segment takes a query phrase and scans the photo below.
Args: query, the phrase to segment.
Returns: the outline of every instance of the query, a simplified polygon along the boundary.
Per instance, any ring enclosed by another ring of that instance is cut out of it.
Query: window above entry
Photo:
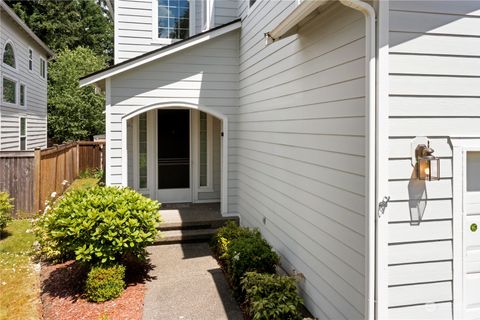
[[[154,3],[154,23],[153,34],[154,40],[158,40],[158,42],[168,44],[178,40],[186,39],[190,36],[191,22],[191,2],[187,0],[156,0]]]

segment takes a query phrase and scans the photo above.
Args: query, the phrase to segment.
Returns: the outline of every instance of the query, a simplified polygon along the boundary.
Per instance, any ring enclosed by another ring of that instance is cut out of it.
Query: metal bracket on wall
[[[387,207],[390,200],[390,196],[384,196],[383,200],[378,204],[378,216],[379,218],[384,214],[385,210]]]

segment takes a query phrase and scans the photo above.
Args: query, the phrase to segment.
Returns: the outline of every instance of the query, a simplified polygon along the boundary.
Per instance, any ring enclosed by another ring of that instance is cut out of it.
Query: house
[[[149,1],[115,0],[115,65],[81,79],[81,85],[95,84],[106,91],[107,185],[130,186],[161,202],[191,202],[220,201],[223,215],[239,215],[242,224],[258,228],[282,257],[282,266],[290,273],[304,275],[299,285],[307,307],[318,319],[478,319],[480,312],[480,233],[477,229],[480,206],[480,1],[373,1],[347,0],[283,1],[263,0]]]
[[[30,150],[39,147],[47,147],[47,60],[53,56],[53,52],[40,40],[3,0],[0,0],[0,53],[1,57],[0,68],[1,95],[0,104],[0,151]]]

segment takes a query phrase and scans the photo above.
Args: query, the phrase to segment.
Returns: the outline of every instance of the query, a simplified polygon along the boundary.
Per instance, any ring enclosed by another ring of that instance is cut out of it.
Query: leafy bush
[[[125,267],[120,265],[107,266],[109,267],[99,266],[93,267],[88,274],[85,289],[85,295],[89,301],[98,302],[102,302],[117,298],[123,292],[125,285],[124,279],[125,275]]]
[[[244,290],[246,299],[245,300],[248,311],[253,320],[291,319],[302,319],[300,308],[302,304],[302,300],[298,294],[295,279],[291,277],[271,274],[262,274],[254,272],[247,272],[241,283],[243,291]]]
[[[0,232],[1,234],[6,226],[7,226],[8,222],[12,220],[11,214],[14,206],[12,204],[13,199],[11,198],[7,192],[0,192]]]
[[[158,232],[156,227],[160,220],[159,208],[160,204],[156,201],[147,198],[129,188],[105,187],[97,186],[89,189],[78,189],[66,192],[61,198],[57,200],[53,208],[49,209],[39,218],[35,229],[39,237],[40,244],[49,246],[61,256],[74,255],[76,260],[93,264],[103,264],[113,262],[130,255],[144,260],[146,246],[153,243]]]
[[[242,237],[232,240],[228,247],[227,252],[229,259],[227,262],[228,272],[230,276],[235,290],[238,292],[240,288],[240,281],[246,272],[252,271],[268,273],[275,273],[275,267],[279,260],[279,256],[273,251],[272,247],[268,244],[266,240],[261,237],[260,233],[255,234],[250,236]]]
[[[256,236],[260,236],[259,230],[256,230],[238,226],[237,222],[230,221],[223,227],[219,228],[212,239],[212,246],[216,254],[219,259],[227,261],[229,260],[228,253],[228,247],[231,242],[236,239],[243,237]]]

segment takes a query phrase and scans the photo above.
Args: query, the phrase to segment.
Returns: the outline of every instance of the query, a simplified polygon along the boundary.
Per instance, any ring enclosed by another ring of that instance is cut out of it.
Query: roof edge
[[[80,87],[96,83],[100,81],[126,71],[137,67],[147,63],[183,50],[204,42],[238,29],[241,27],[241,19],[237,19],[219,26],[185,39],[160,48],[154,50],[141,55],[104,69],[98,71],[80,78]]]
[[[50,58],[54,56],[54,54],[52,50],[34,33],[18,15],[2,0],[0,0],[0,6],[20,27],[36,42],[45,50]]]

